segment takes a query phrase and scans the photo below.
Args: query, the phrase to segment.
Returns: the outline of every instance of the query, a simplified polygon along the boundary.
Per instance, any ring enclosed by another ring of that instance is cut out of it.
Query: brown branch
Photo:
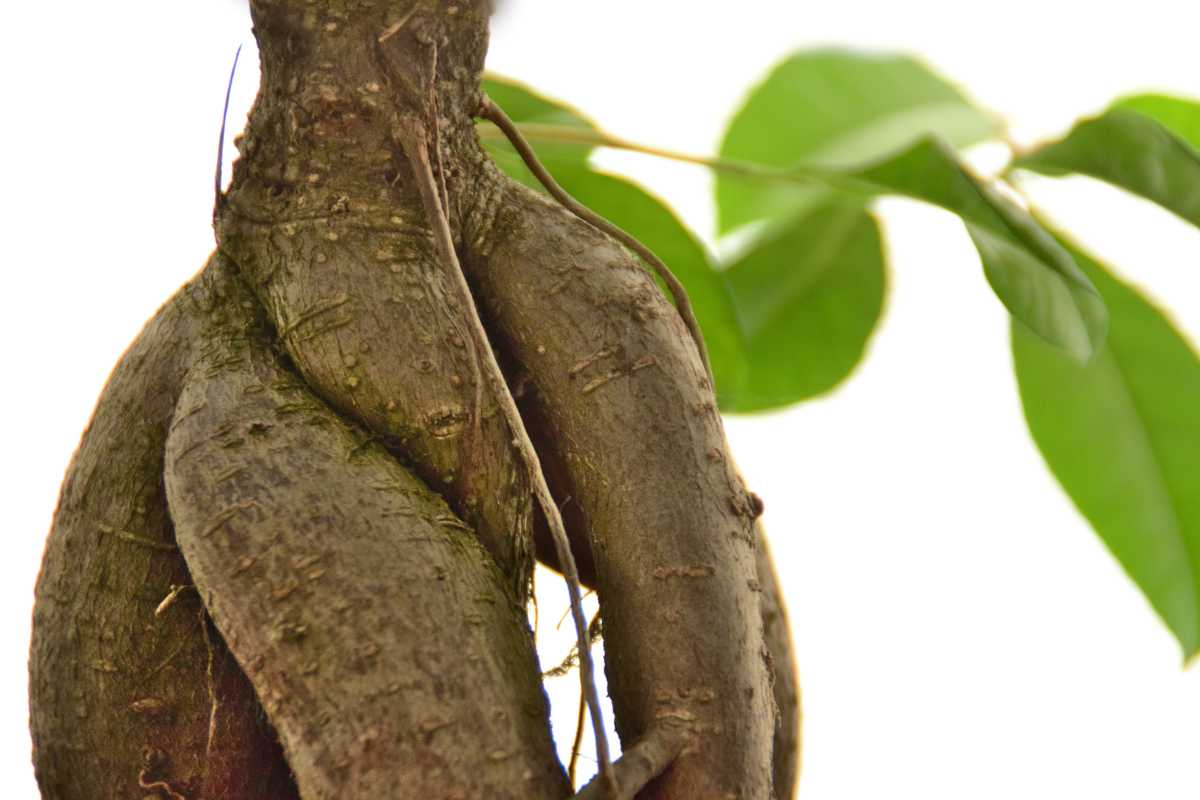
[[[711,386],[712,373],[707,350],[700,327],[685,288],[669,268],[655,253],[633,236],[581,204],[562,188],[539,161],[535,153],[514,122],[489,98],[484,96],[479,114],[497,126],[517,151],[526,165],[551,196],[577,217],[619,241],[639,256],[667,286],[677,309],[692,337]]]

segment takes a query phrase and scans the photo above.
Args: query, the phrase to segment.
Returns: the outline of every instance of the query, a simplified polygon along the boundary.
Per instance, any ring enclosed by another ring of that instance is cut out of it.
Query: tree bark
[[[196,592],[174,590],[192,583],[168,517],[163,486],[165,441],[189,363],[206,344],[199,335],[206,315],[219,312],[220,300],[208,271],[182,289],[147,326],[112,375],[70,467],[62,491],[37,584],[30,663],[31,728],[36,776],[44,797],[65,800],[144,796],[144,784],[165,783],[187,798],[297,798],[286,764],[252,689],[216,631],[212,630]],[[215,701],[221,704],[214,737],[210,738]],[[177,600],[155,613],[173,593]]]
[[[528,377],[528,391],[550,433],[541,437],[557,450],[594,557],[605,633],[606,671],[622,742],[634,742],[657,725],[683,728],[689,741],[676,764],[657,781],[652,794],[661,797],[771,797],[771,744],[774,716],[757,595],[753,504],[728,457],[711,387],[683,323],[640,264],[615,242],[540,196],[496,174],[503,189],[494,222],[469,243],[466,267],[499,345]]]
[[[550,740],[545,699],[523,609],[532,566],[535,513],[526,469],[481,366],[468,326],[478,312],[522,402],[521,412],[560,496],[570,496],[568,521],[599,594],[606,635],[606,668],[623,744],[647,757],[622,774],[659,775],[647,786],[622,786],[644,798],[767,798],[794,785],[798,710],[787,627],[773,568],[754,523],[759,509],[730,462],[711,386],[681,318],[633,255],[607,236],[498,173],[474,136],[490,7],[482,0],[251,0],[264,77],[228,195],[217,204],[218,252],[205,270],[159,313],[113,374],[66,480],[39,580],[31,660],[31,719],[39,784],[48,799],[154,796],[173,798],[563,797],[570,793]],[[429,131],[438,193],[471,287],[473,307],[462,307],[438,257],[429,220],[398,133],[416,119]]]
[[[568,790],[547,727],[548,709],[523,608],[471,530],[364,430],[343,421],[272,353],[270,330],[242,306],[254,307],[248,291],[231,278],[225,304],[229,312],[205,334],[211,345],[188,374],[166,447],[166,491],[179,542],[211,615],[239,658],[282,741],[303,798],[459,796],[556,800]]]

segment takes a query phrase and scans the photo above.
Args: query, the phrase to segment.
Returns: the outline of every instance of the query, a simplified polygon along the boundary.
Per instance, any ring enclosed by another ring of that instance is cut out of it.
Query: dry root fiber
[[[598,589],[605,632],[605,667],[624,754],[579,796],[675,799],[789,797],[795,780],[798,708],[786,622],[771,562],[755,523],[759,507],[730,462],[708,372],[684,297],[672,306],[619,233],[511,182],[490,163],[474,135],[476,114],[504,122],[479,90],[489,11],[485,2],[252,0],[264,76],[229,193],[217,204],[217,252],[202,272],[160,311],[116,368],[67,476],[38,584],[31,666],[31,716],[38,778],[44,797],[67,800],[127,797],[245,800],[304,798],[566,798],[572,793],[549,736],[546,700],[524,610],[534,554]],[[518,408],[508,387],[518,376],[525,388]]]

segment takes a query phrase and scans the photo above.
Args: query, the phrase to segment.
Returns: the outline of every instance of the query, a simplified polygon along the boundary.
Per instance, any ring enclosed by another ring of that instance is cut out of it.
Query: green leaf
[[[744,349],[749,371],[738,395],[726,399],[722,407],[733,412],[752,412],[783,406],[827,391],[847,377],[863,356],[868,341],[880,318],[885,290],[884,257],[877,223],[859,204],[834,201],[822,205],[761,240],[725,272],[745,340]]]
[[[1200,102],[1159,94],[1144,94],[1121,98],[1112,107],[1135,112],[1154,120],[1195,149],[1200,151]]]
[[[1063,139],[1045,145],[1019,158],[1014,165],[1050,175],[1076,173],[1100,179],[1154,202],[1194,225],[1200,226],[1200,154],[1197,143],[1200,138],[1200,105],[1170,98],[1143,96],[1122,101],[1099,116],[1079,122]]]
[[[1159,614],[1190,658],[1200,649],[1200,358],[1163,312],[1096,261],[1078,252],[1074,255],[1103,295],[1111,314],[1111,330],[1103,349],[1089,365],[1076,364],[1040,341],[1018,324],[1013,324],[1012,345],[1019,388],[1030,430],[1049,466],[1072,499]]]
[[[1004,198],[960,164],[948,146],[934,139],[924,139],[900,154],[865,169],[842,173],[848,178],[863,183],[866,190],[883,193],[895,193],[932,203],[961,217],[979,253],[987,280],[1011,314],[1039,335],[1078,360],[1087,361],[1103,341],[1108,320],[1102,299],[1067,251],[1028,214]]]
[[[998,120],[974,107],[959,90],[908,55],[873,54],[831,49],[798,52],[779,64],[761,84],[754,88],[731,121],[720,147],[720,157],[784,168],[800,164],[839,167],[874,160],[912,143],[921,136],[937,133],[956,146],[966,146],[988,138],[998,131]],[[750,180],[734,175],[718,174],[716,185],[718,229],[723,234],[757,220],[786,218],[820,202],[824,192],[819,187]]]
[[[708,348],[719,402],[738,393],[748,369],[736,318],[723,277],[713,268],[705,248],[664,203],[630,181],[594,170],[587,162],[593,145],[536,139],[531,142],[540,160],[564,189],[577,200],[644,243],[663,260],[685,286]],[[582,115],[553,100],[549,100],[520,85],[492,76],[485,81],[485,92],[518,124],[564,125],[596,131],[595,126]],[[484,132],[495,128],[480,127],[484,142],[499,166],[511,176],[536,189],[543,190],[508,143]]]

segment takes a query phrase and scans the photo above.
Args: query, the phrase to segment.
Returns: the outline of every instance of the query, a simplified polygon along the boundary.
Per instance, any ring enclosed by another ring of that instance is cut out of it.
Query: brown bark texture
[[[149,323],[114,371],[66,477],[38,581],[30,665],[34,765],[43,797],[60,800],[126,797],[244,800],[391,798],[567,798],[573,792],[554,753],[544,692],[525,611],[534,554],[552,564],[521,450],[470,330],[477,313],[506,379],[564,516],[584,581],[598,591],[605,634],[605,669],[626,760],[620,796],[665,799],[791,797],[798,767],[799,706],[786,613],[757,516],[759,508],[729,458],[709,379],[684,323],[635,256],[604,233],[499,173],[474,135],[490,9],[484,0],[252,0],[263,81],[228,193],[217,203],[215,256]],[[426,130],[439,200],[472,295],[465,304],[449,278],[401,132]]]

